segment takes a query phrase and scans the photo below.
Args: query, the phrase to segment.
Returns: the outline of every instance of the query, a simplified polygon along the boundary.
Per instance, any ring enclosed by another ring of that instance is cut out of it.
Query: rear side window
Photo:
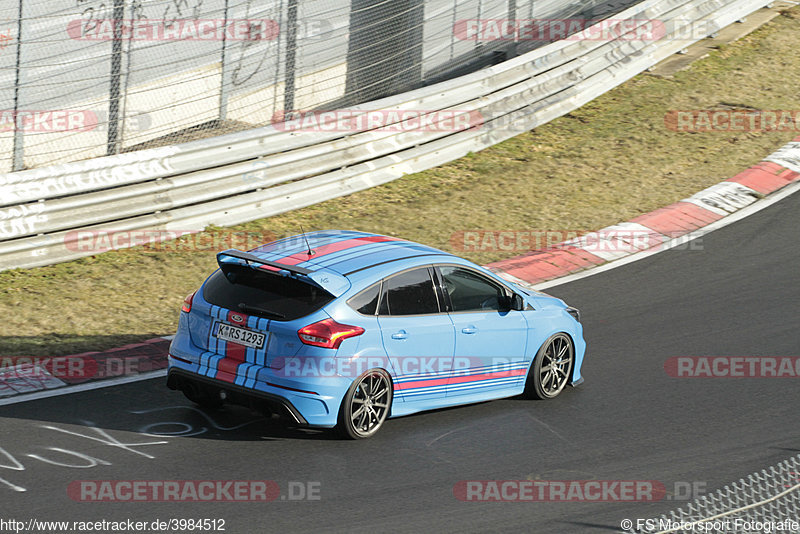
[[[381,284],[378,283],[362,291],[353,297],[348,302],[349,306],[358,312],[364,315],[375,315],[377,309],[378,301],[380,294]]]
[[[439,313],[439,307],[432,279],[428,268],[426,267],[405,272],[394,276],[384,281],[383,285],[384,291],[384,297],[381,301],[379,314],[397,316]]]
[[[305,316],[319,309],[335,298],[324,290],[308,283],[244,266],[232,265],[226,267],[227,275],[220,270],[214,273],[203,286],[203,296],[209,303],[235,311],[277,320],[288,321]]]

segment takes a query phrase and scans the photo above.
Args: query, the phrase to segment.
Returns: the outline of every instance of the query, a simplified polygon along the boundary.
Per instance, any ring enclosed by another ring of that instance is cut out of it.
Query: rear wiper
[[[286,317],[284,314],[263,308],[249,305],[244,303],[239,303],[238,307],[240,311],[252,314],[263,315],[271,316],[280,319],[285,319]]]

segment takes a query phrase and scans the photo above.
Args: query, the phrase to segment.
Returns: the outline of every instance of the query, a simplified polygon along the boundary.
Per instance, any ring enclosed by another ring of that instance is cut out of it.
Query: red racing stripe
[[[500,378],[504,378],[523,375],[527,373],[527,369],[519,369],[515,370],[500,371],[477,375],[461,376],[451,376],[447,385],[494,379]]]
[[[292,254],[276,260],[269,260],[286,265],[296,265],[336,252],[368,244],[395,241],[401,241],[401,239],[387,236],[365,236],[340,241],[326,245],[321,246],[317,248],[313,248],[314,254],[309,256],[307,251]],[[274,272],[280,272],[279,268],[274,267],[267,265],[260,265],[258,268]]]
[[[216,371],[216,378],[230,383],[234,382],[237,375],[238,366],[246,362],[246,346],[230,341],[225,341],[225,347],[224,358],[220,359],[217,364]],[[248,319],[247,315],[240,313],[229,311],[227,317],[227,321],[232,324],[242,327],[246,327]]]
[[[401,241],[401,239],[385,236],[365,236],[361,237],[343,240],[316,248],[312,248],[314,252],[313,256],[309,256],[307,251],[296,253],[274,261],[287,265],[295,265],[333,253],[364,245],[392,241]]]
[[[410,382],[402,383],[394,383],[394,390],[401,390],[432,386],[442,385],[446,385],[448,381],[448,378],[440,378],[442,379],[428,380],[422,380]]]
[[[433,386],[457,384],[471,382],[516,376],[520,376],[527,373],[527,369],[513,370],[501,371],[472,375],[459,376],[430,380],[423,380],[401,383],[395,383],[394,390],[402,390]]]

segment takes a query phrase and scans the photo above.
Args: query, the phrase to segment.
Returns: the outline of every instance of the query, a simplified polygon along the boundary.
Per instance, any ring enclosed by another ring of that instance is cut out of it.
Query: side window
[[[384,290],[384,297],[381,301],[379,314],[397,316],[437,313],[440,311],[429,269],[425,267],[401,273],[385,280],[383,284]]]
[[[473,271],[455,266],[441,266],[439,269],[443,279],[445,290],[449,295],[453,312],[500,310],[501,297],[505,295],[505,291],[501,286]]]
[[[362,291],[347,301],[349,306],[358,312],[364,315],[375,315],[380,294],[381,283],[379,282]]]

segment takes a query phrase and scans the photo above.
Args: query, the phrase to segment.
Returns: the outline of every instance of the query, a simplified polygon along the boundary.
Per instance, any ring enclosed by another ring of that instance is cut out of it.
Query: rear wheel
[[[372,369],[363,374],[353,382],[342,402],[337,428],[343,436],[352,439],[362,439],[371,437],[379,430],[389,413],[393,397],[393,391],[390,377],[388,373],[381,369]]]
[[[568,382],[572,369],[574,358],[574,349],[571,339],[566,334],[560,333],[552,336],[545,342],[538,352],[531,366],[525,388],[525,395],[530,398],[547,399],[553,398],[560,394]]]

